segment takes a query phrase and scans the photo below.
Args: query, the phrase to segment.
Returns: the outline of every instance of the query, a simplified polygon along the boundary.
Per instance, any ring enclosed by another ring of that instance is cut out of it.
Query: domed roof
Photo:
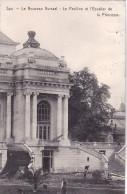
[[[29,38],[23,45],[23,49],[17,51],[11,54],[13,55],[10,55],[16,57],[20,56],[29,55],[31,54],[35,56],[36,57],[42,57],[48,59],[48,58],[56,60],[58,60],[58,59],[55,55],[48,51],[44,49],[42,49],[41,50],[40,45],[34,38],[36,33],[33,31],[29,31],[28,34]]]
[[[55,55],[50,52],[44,49],[38,48],[27,47],[29,48],[24,48],[13,53],[12,56],[18,57],[19,56],[25,55],[34,54],[34,56],[38,57],[49,58],[57,60],[58,59]]]

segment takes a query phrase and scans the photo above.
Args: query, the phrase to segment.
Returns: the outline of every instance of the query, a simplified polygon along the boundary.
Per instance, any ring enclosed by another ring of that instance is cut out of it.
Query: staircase
[[[97,151],[91,148],[85,144],[81,142],[75,142],[75,144],[79,149],[84,151],[92,155],[101,160],[103,164],[107,163],[108,161],[108,159],[102,154],[101,154]]]
[[[109,159],[109,172],[111,173],[115,173],[121,175],[125,175],[125,166],[121,165],[115,158],[115,152]]]
[[[117,152],[115,152],[115,158],[121,165],[125,166],[125,145],[121,148],[123,149],[121,149]]]
[[[12,145],[8,145],[7,157],[7,161],[5,166],[0,175],[4,175],[8,177],[14,177],[20,166],[28,167],[27,166],[29,165],[31,158],[31,154],[29,149],[27,149],[27,147],[23,144],[14,144]]]

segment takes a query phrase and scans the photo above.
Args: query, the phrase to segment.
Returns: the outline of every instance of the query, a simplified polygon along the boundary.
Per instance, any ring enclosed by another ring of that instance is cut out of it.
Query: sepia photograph
[[[126,110],[125,97],[125,18],[126,0],[32,0],[0,0],[0,194],[29,194],[33,193],[42,194],[125,194],[125,114]]]

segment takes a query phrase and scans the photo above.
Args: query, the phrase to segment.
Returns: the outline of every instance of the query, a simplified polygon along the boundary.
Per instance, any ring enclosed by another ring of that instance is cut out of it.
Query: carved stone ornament
[[[40,46],[40,45],[34,38],[36,33],[33,31],[29,31],[28,34],[29,38],[23,45],[24,48],[32,47],[33,48],[39,48]]]
[[[11,57],[10,59],[9,57],[6,61],[7,66],[8,65],[11,65],[12,63]]]
[[[36,61],[35,56],[34,58],[34,54],[30,53],[32,54],[29,54],[27,57],[27,62],[30,63],[35,63]]]
[[[59,61],[59,68],[62,69],[67,67],[67,64],[64,58],[64,56],[61,56],[61,59]]]
[[[24,91],[24,95],[32,95],[32,91]]]

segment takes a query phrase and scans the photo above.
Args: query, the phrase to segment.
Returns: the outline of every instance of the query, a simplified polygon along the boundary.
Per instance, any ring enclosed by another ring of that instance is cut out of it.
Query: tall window
[[[42,101],[38,103],[37,110],[37,138],[42,139],[49,140],[50,138],[50,106],[48,102],[46,101]]]

